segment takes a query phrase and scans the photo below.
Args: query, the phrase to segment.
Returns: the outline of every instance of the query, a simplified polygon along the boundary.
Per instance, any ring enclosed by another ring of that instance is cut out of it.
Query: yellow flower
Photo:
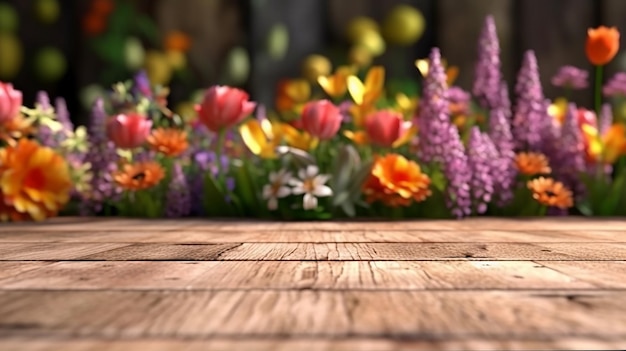
[[[48,217],[56,215],[69,200],[70,193],[72,186],[68,164],[60,155],[50,148],[41,146],[32,140],[20,139],[15,146],[10,146],[0,150],[0,198],[2,205],[0,209],[0,221],[33,219],[39,221]]]
[[[557,120],[561,124],[564,122],[568,107],[568,100],[562,97],[554,100],[552,104],[548,108],[548,114]]]
[[[587,158],[591,161],[596,162],[600,161],[605,164],[614,164],[618,158],[626,154],[626,126],[620,123],[616,123],[611,126],[603,135],[599,135],[597,128],[591,125],[587,124],[582,125],[583,134],[585,138],[587,153]]]
[[[316,148],[319,143],[319,139],[312,136],[308,133],[304,131],[300,131],[292,126],[288,124],[282,124],[281,129],[284,134],[284,138],[288,145],[297,149],[308,151]]]
[[[416,112],[419,101],[418,97],[410,98],[405,94],[403,93],[398,93],[395,98],[396,102],[397,110],[406,116],[411,116]]]
[[[459,68],[455,66],[447,66],[446,60],[442,60],[443,65],[446,69],[447,82],[448,86],[452,86],[456,80],[459,74]],[[416,66],[424,78],[427,75],[430,67],[429,59],[420,59],[415,61]]]
[[[255,119],[250,119],[239,127],[240,134],[244,143],[251,152],[256,155],[266,159],[273,159],[277,157],[275,150],[280,143],[282,138],[282,133],[281,126],[277,123],[271,123],[267,118],[260,121]]]
[[[302,105],[308,101],[311,95],[311,87],[309,82],[304,79],[293,79],[291,80],[281,80],[278,84],[275,103],[278,110],[281,112],[298,110]]]
[[[369,140],[366,132],[362,130],[358,130],[360,131],[344,131],[344,136],[350,140],[355,144],[361,146],[367,145],[369,144]]]
[[[364,83],[357,77],[353,75],[348,76],[347,81],[347,87],[351,97],[357,105],[373,105],[381,95],[384,87],[385,77],[385,69],[381,66],[374,66],[368,71]]]
[[[317,82],[328,95],[333,98],[340,98],[346,93],[347,89],[347,83],[348,77],[354,73],[354,68],[346,66],[342,66],[337,69],[333,75],[329,76],[322,76],[318,77]]]

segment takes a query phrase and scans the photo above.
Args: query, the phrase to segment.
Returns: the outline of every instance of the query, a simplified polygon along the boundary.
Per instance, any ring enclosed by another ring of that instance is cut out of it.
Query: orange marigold
[[[57,214],[69,200],[72,184],[68,164],[60,155],[50,148],[41,146],[37,142],[26,139],[20,139],[16,144],[0,150],[0,199],[2,203],[0,207],[0,217],[1,221],[14,220],[22,220],[33,219],[39,221]]]
[[[516,155],[515,163],[520,173],[526,175],[531,176],[541,174],[551,174],[551,168],[546,157],[542,153],[528,152],[521,152]]]
[[[369,177],[363,185],[363,191],[366,196],[366,200],[370,203],[377,201],[381,201],[387,206],[393,207],[404,206],[408,206],[414,201],[419,202],[424,201],[427,197],[431,195],[430,184],[430,179],[426,174],[422,173],[419,165],[413,161],[408,160],[403,156],[396,154],[389,154],[382,157],[377,157]]]
[[[136,191],[150,188],[156,186],[165,176],[165,172],[163,168],[159,163],[152,161],[148,161],[146,162],[142,162],[124,165],[123,168],[114,175],[114,179],[123,189]]]
[[[174,157],[178,156],[188,149],[187,133],[182,130],[171,128],[159,128],[154,130],[153,130],[150,136],[148,136],[147,141],[152,148],[152,149],[170,157]]]
[[[565,209],[573,207],[573,194],[564,184],[551,178],[540,177],[535,179],[528,181],[527,186],[532,192],[532,195],[534,199],[543,205]]]

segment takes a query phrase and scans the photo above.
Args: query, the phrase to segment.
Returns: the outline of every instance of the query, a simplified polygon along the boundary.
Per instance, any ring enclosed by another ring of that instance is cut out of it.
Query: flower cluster
[[[626,72],[618,73],[602,87],[602,76],[597,76],[595,109],[578,106],[566,96],[550,101],[544,94],[539,73],[539,60],[531,50],[525,53],[512,96],[500,70],[500,48],[494,18],[487,17],[479,42],[475,78],[471,93],[454,84],[458,69],[447,65],[439,49],[433,48],[429,56],[414,62],[424,79],[421,90],[389,88],[384,67],[357,60],[358,64],[334,67],[320,55],[308,59],[316,64],[305,70],[302,77],[286,79],[278,83],[275,110],[253,102],[246,91],[230,86],[211,86],[202,92],[190,116],[181,116],[168,108],[168,89],[152,83],[143,72],[127,82],[119,83],[93,104],[90,123],[86,127],[73,125],[63,99],[52,100],[42,91],[32,109],[23,105],[22,93],[9,84],[0,82],[0,221],[42,220],[59,214],[178,218],[188,216],[273,218],[280,219],[327,219],[361,216],[391,218],[459,218],[475,215],[540,215],[549,214],[626,215],[626,199],[622,196],[626,182],[626,125],[613,101],[602,101],[602,96],[616,98],[626,96]],[[619,50],[619,31],[602,27],[589,30],[585,50],[591,64],[601,67],[611,61]],[[552,77],[552,83],[567,92],[588,87],[588,71],[565,65]],[[358,55],[358,44],[349,55]],[[368,36],[381,35],[372,29]]]

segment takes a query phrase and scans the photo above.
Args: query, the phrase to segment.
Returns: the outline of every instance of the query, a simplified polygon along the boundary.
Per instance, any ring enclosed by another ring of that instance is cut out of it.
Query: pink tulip
[[[146,140],[150,133],[152,125],[152,121],[145,116],[138,113],[130,113],[128,114],[119,114],[113,117],[107,124],[107,134],[110,140],[114,142],[117,147],[125,149],[130,149],[141,146]]]
[[[376,145],[384,147],[389,147],[402,136],[404,129],[404,122],[402,114],[393,111],[383,110],[374,113],[368,116],[365,121],[365,129],[370,142]]]
[[[4,83],[0,82],[0,123],[7,122],[18,116],[21,107],[23,102],[23,96],[22,92],[13,88],[12,84],[8,83]]]
[[[257,104],[249,101],[249,95],[242,90],[226,86],[213,86],[207,90],[201,104],[196,106],[200,122],[204,124],[208,129],[214,132],[219,132],[227,128],[235,126],[252,113]]]
[[[331,139],[336,135],[340,128],[343,118],[338,107],[328,100],[311,101],[305,105],[302,112],[302,116],[301,120],[303,129],[311,135],[323,140]]]

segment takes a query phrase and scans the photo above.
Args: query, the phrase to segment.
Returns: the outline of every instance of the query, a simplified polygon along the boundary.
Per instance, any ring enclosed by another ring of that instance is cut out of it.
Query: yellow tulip
[[[369,140],[365,131],[361,130],[357,131],[344,131],[344,136],[350,140],[355,144],[361,146],[367,145],[369,144]]]
[[[311,87],[308,81],[303,79],[289,79],[287,80],[283,80],[278,83],[275,103],[278,110],[282,112],[296,110],[301,105],[308,101],[311,95]]]
[[[347,80],[350,75],[354,74],[354,68],[346,66],[342,66],[337,69],[333,75],[329,76],[319,76],[317,82],[322,88],[325,92],[327,94],[333,98],[340,98],[346,93],[347,89]]]
[[[562,124],[564,122],[567,111],[568,105],[568,100],[562,97],[554,100],[552,104],[548,108],[548,114],[554,118]]]
[[[413,98],[409,98],[408,96],[403,93],[398,93],[396,96],[396,102],[397,110],[402,113],[406,116],[407,115],[411,116],[416,110],[418,105],[418,101],[419,101],[417,97]]]
[[[352,117],[352,121],[355,126],[359,128],[363,126],[366,116],[374,112],[375,111],[375,107],[369,104],[359,105],[353,104],[355,105],[350,106],[349,111]]]
[[[240,134],[244,143],[252,153],[262,158],[269,159],[273,159],[277,157],[275,150],[280,143],[282,134],[279,126],[272,124],[269,120],[265,119],[259,121],[255,119],[250,119],[239,127]]]
[[[368,72],[364,82],[354,75],[350,75],[347,80],[347,87],[351,97],[357,105],[373,105],[382,94],[382,91],[384,87],[385,77],[385,69],[381,66],[373,66]]]
[[[626,125],[617,123],[619,124],[614,124],[606,131],[602,137],[603,150],[602,157],[602,161],[606,164],[611,164],[615,163],[617,159],[621,156],[626,154]]]
[[[314,137],[308,133],[304,131],[300,131],[292,126],[288,124],[282,124],[281,127],[284,138],[288,145],[297,149],[305,151],[309,151],[316,148],[319,143],[319,139]]]

